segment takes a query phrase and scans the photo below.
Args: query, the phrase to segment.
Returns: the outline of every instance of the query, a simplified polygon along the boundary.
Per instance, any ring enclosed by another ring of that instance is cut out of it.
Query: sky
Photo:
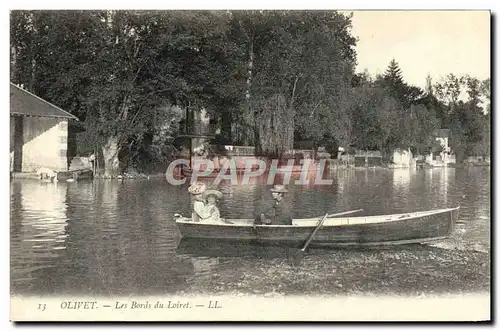
[[[426,81],[426,77],[429,73],[434,82],[449,73],[457,75],[468,74],[482,80],[490,77],[490,11],[354,11],[352,34],[359,39],[356,49],[358,63],[357,72],[363,72],[365,68],[373,75],[384,72],[392,58],[398,62],[406,82],[424,88]]]

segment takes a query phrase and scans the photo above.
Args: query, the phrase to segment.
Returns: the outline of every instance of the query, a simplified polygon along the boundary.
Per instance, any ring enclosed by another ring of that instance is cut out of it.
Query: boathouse
[[[72,120],[79,120],[75,116],[48,102],[16,85],[11,83],[10,88],[10,172],[35,172],[42,167],[57,171],[68,171],[68,121]]]

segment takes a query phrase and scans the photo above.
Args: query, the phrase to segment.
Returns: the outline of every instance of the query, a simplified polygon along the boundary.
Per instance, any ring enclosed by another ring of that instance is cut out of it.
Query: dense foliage
[[[81,120],[71,126],[78,132],[78,152],[83,154],[97,151],[104,161],[107,174],[117,173],[127,161],[137,165],[165,161],[167,138],[178,133],[181,112],[205,109],[221,129],[221,140],[227,143],[255,145],[260,154],[281,155],[293,147],[294,140],[312,140],[315,145],[329,145],[333,151],[339,146],[353,146],[363,149],[379,149],[387,155],[395,148],[410,148],[422,153],[434,146],[433,132],[440,127],[452,130],[451,145],[458,156],[490,154],[490,82],[451,74],[433,85],[429,78],[426,91],[405,83],[403,73],[394,59],[383,76],[373,77],[367,72],[356,74],[356,38],[350,34],[351,17],[334,11],[11,11],[11,81],[74,114]]]

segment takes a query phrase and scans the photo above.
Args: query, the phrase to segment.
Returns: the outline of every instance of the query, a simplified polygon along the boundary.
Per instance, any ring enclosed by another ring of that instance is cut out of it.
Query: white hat
[[[206,185],[202,182],[197,181],[197,182],[194,183],[190,185],[189,189],[188,187],[188,192],[194,195],[198,195],[203,193],[206,189]]]

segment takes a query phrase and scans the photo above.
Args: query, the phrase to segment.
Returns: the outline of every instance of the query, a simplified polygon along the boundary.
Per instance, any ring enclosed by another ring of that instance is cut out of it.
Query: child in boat
[[[230,224],[232,223],[220,217],[220,212],[217,206],[218,201],[224,196],[220,191],[216,190],[208,190],[203,193],[203,195],[206,200],[206,207],[210,213],[210,217],[206,219],[202,220],[202,222],[213,223],[226,223]]]
[[[207,208],[203,194],[206,190],[206,185],[202,182],[197,181],[188,188],[188,192],[192,195],[194,199],[192,217],[192,221],[199,222],[203,220],[208,219],[211,215],[209,208]]]

